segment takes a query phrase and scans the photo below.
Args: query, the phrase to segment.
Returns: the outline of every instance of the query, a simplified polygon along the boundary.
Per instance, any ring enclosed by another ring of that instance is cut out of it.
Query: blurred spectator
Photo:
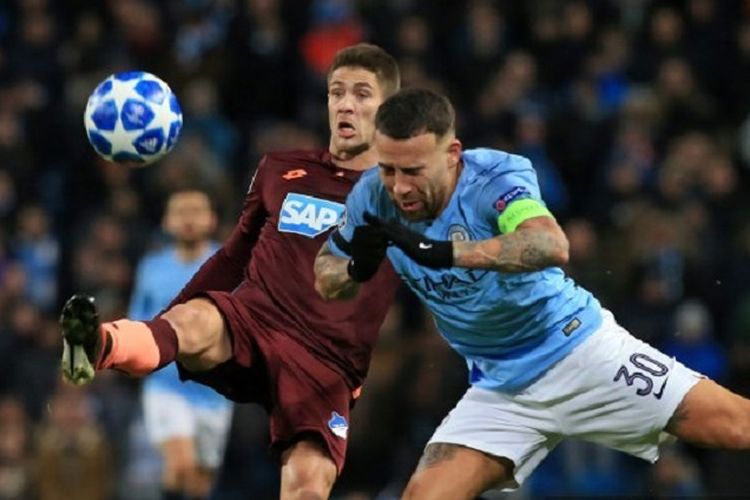
[[[678,57],[673,57],[664,60],[658,67],[657,90],[662,108],[662,139],[684,133],[693,130],[713,131],[717,124],[716,109],[713,99],[699,88],[692,69],[684,58]]]
[[[184,1],[184,0],[170,2],[173,17],[178,24],[174,44],[174,49],[177,61],[187,71],[195,70],[204,59],[217,51],[225,38],[227,25],[231,16],[231,3],[226,1],[199,0]]]
[[[40,205],[29,205],[22,208],[18,217],[17,239],[14,243],[14,251],[18,260],[24,269],[27,279],[25,296],[44,311],[50,311],[57,303],[57,275],[60,256],[59,242],[51,230],[49,216]]]
[[[529,159],[536,170],[540,189],[542,196],[550,210],[559,217],[563,217],[567,214],[568,202],[568,192],[557,167],[548,156],[546,149],[546,126],[544,118],[540,112],[532,108],[522,109],[518,113],[516,128],[516,153]]]
[[[681,290],[678,282],[674,283],[674,276],[681,274],[681,262],[672,251],[649,263],[642,263],[631,272],[631,284],[628,295],[632,298],[626,299],[618,304],[617,315],[621,324],[639,338],[653,345],[659,345],[664,337],[671,331],[672,312],[675,301],[681,297]]]
[[[75,498],[81,500],[100,500],[106,498],[112,492],[112,479],[107,444],[94,419],[86,392],[68,386],[60,385],[51,400],[50,411],[36,435],[34,458],[36,475],[34,482],[34,486],[40,498],[50,500]]]
[[[10,329],[17,337],[17,358],[11,363],[12,367],[10,393],[20,395],[30,417],[36,421],[42,416],[47,401],[60,377],[59,368],[55,366],[59,362],[61,342],[57,329],[56,321],[42,316],[39,310],[30,304],[22,302],[14,305],[11,315]]]
[[[8,397],[0,399],[0,448],[0,500],[25,500],[30,496],[32,483],[29,464],[29,444],[30,438],[28,419],[21,401]]]
[[[738,300],[736,306],[732,312],[732,320],[730,324],[729,349],[733,385],[742,393],[747,393],[750,389],[750,295],[746,295]]]
[[[677,307],[674,320],[675,326],[674,333],[662,344],[661,349],[664,353],[674,357],[687,366],[722,384],[726,383],[728,371],[728,362],[726,354],[713,335],[713,326],[709,311],[705,305],[698,301],[692,300],[686,300]]]
[[[651,483],[649,487],[649,491],[653,498],[695,497],[703,495],[704,489],[696,465],[687,455],[680,453],[678,448],[672,447],[666,447],[661,450],[661,455],[651,472]]]
[[[357,17],[352,4],[345,0],[313,0],[310,6],[309,14],[311,23],[311,27],[302,39],[300,49],[307,67],[315,75],[321,78],[325,75],[336,52],[342,48],[362,41],[364,35],[363,28]]]
[[[589,220],[581,218],[575,218],[569,220],[562,225],[569,242],[569,261],[565,270],[577,283],[596,294],[605,307],[612,307],[622,294],[620,289],[623,285],[624,278],[621,271],[611,262],[605,261],[606,249],[602,247],[602,240],[595,227]]]
[[[451,59],[457,64],[451,72],[455,75],[454,83],[459,97],[473,97],[480,89],[480,84],[490,78],[493,70],[501,65],[503,59],[510,48],[512,26],[509,26],[503,11],[496,2],[489,0],[475,0],[468,3],[464,19],[457,26],[451,40],[453,55]],[[462,102],[463,105],[470,105],[470,102]]]
[[[655,4],[645,23],[643,31],[636,50],[638,57],[633,59],[632,75],[635,80],[649,82],[654,80],[663,61],[668,58],[683,55],[685,49],[684,44],[685,32],[684,19],[678,9],[667,4]]]
[[[187,116],[186,123],[183,133],[190,134],[193,130],[200,135],[208,145],[212,152],[217,155],[221,164],[227,169],[233,159],[237,139],[236,132],[230,123],[219,114],[217,87],[208,79],[197,79],[189,82],[185,87],[183,100],[185,112]]]
[[[240,3],[240,7],[229,28],[230,64],[227,77],[226,103],[227,113],[233,120],[243,126],[255,120],[272,117],[281,118],[292,118],[297,110],[298,100],[296,89],[297,78],[298,56],[295,51],[298,26],[296,18],[288,14],[297,12],[297,16],[303,16],[295,8],[286,13],[282,0],[245,0]]]

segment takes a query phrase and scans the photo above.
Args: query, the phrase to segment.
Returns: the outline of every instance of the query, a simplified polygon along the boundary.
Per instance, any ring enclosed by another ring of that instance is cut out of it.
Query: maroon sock
[[[159,351],[159,362],[155,369],[159,369],[168,364],[176,359],[178,352],[178,341],[176,333],[171,324],[165,319],[160,318],[144,322],[152,332]]]

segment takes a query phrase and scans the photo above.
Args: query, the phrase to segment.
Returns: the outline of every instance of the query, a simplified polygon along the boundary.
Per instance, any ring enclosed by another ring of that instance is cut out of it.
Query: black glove
[[[386,254],[387,244],[387,239],[384,232],[381,228],[370,225],[364,225],[355,227],[352,238],[349,244],[351,258],[347,267],[347,272],[354,281],[359,282],[364,282],[369,280],[374,276]]]
[[[453,267],[453,242],[432,240],[394,221],[386,221],[366,212],[363,219],[374,227],[379,228],[384,232],[388,240],[401,249],[406,255],[419,264],[434,269]]]

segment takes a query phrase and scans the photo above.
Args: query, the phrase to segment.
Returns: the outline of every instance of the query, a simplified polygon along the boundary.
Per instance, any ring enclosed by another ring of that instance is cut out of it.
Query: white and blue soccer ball
[[[171,150],[178,140],[183,121],[180,105],[175,95],[164,81],[152,74],[140,71],[131,71],[113,74],[99,84],[88,99],[84,115],[84,123],[89,141],[98,154],[109,161],[137,166],[147,165],[159,159]]]

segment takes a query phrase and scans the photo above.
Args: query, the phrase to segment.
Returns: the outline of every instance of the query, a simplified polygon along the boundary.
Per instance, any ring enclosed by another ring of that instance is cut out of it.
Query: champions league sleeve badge
[[[527,188],[523,186],[516,186],[499,197],[497,201],[495,202],[494,207],[498,212],[502,212],[510,203],[518,198],[523,197],[529,197],[530,194]]]

